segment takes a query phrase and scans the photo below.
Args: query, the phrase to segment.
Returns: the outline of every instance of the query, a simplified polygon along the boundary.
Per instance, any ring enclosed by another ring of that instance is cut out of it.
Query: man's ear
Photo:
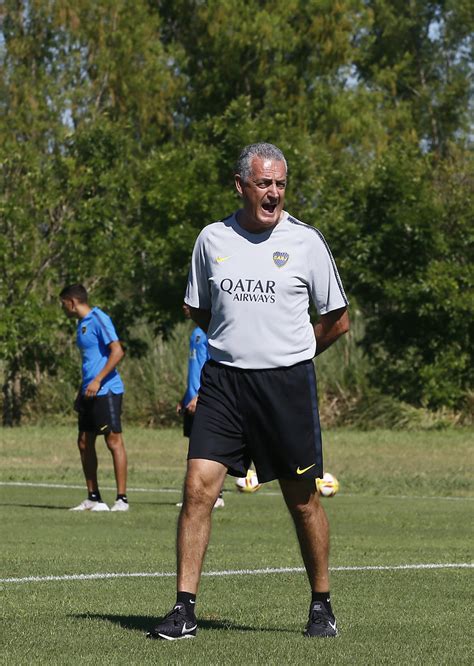
[[[235,174],[234,179],[236,189],[238,193],[241,198],[243,195],[243,182],[241,178],[240,174]]]
[[[69,299],[69,302],[71,307],[74,312],[77,312],[77,306],[79,302],[76,298],[73,297]]]

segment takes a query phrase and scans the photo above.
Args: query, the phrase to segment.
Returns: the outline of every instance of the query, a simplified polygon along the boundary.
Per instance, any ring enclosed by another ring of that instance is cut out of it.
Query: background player
[[[63,309],[68,317],[78,319],[76,341],[82,357],[82,383],[75,402],[75,408],[78,413],[78,445],[89,497],[72,509],[74,511],[110,511],[108,505],[102,501],[97,478],[97,470],[98,464],[95,445],[97,435],[103,435],[112,455],[117,488],[117,496],[111,511],[128,511],[129,507],[126,491],[127,471],[127,458],[122,436],[121,417],[122,400],[124,386],[116,367],[124,355],[123,350],[110,317],[99,308],[89,306],[87,291],[80,283],[65,287],[59,295]]]
[[[209,358],[207,335],[198,325],[193,330],[190,336],[188,362],[186,391],[183,398],[177,405],[177,413],[182,415],[183,419],[183,435],[190,438],[193,421],[198,399],[198,395],[200,384],[201,371],[205,363]],[[213,508],[223,508],[225,505],[222,490],[221,490]],[[191,318],[189,306],[184,303],[182,308],[186,320]],[[176,506],[182,506],[182,502],[178,502]]]

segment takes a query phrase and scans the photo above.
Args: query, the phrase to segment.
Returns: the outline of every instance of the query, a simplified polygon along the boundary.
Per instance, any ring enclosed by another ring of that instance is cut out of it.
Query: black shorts
[[[123,394],[116,394],[109,392],[105,395],[92,398],[86,398],[83,394],[75,404],[75,408],[78,413],[78,428],[80,432],[93,432],[97,434],[105,435],[111,432],[119,433],[122,432],[121,420],[122,400]]]
[[[184,410],[183,415],[183,434],[184,436],[189,438],[190,437],[193,424],[194,420],[194,414],[190,414],[187,410]]]
[[[259,479],[263,483],[274,479],[309,478],[321,477],[323,473],[322,446],[317,397],[316,379],[313,362],[309,360],[290,367],[260,370],[243,370],[208,361],[204,366],[201,377],[201,386],[190,441],[188,459],[202,458],[222,462],[232,476],[244,476],[252,460]]]

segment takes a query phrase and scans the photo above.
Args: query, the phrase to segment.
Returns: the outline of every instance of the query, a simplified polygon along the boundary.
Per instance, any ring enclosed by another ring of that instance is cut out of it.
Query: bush
[[[474,393],[468,394],[464,412],[443,409],[436,411],[411,406],[372,387],[369,381],[370,365],[361,345],[364,334],[364,322],[360,312],[355,305],[351,311],[351,331],[315,360],[318,385],[320,413],[323,427],[343,426],[366,430],[383,427],[395,429],[440,428],[452,425],[467,425],[473,422]],[[153,427],[180,424],[180,419],[176,414],[176,404],[183,396],[186,384],[189,337],[192,327],[191,322],[181,322],[175,326],[167,337],[155,335],[149,325],[142,323],[131,331],[133,337],[141,341],[141,356],[127,354],[119,368],[125,384],[124,423]],[[64,346],[64,358],[54,377],[42,375],[37,381],[35,401],[29,403],[25,415],[25,423],[73,423],[75,419],[72,404],[78,388],[80,361],[77,351],[72,344]]]
[[[124,361],[121,373],[125,384],[126,396],[124,402],[124,419],[134,423],[155,427],[179,422],[176,412],[176,404],[184,395],[186,385],[189,342],[192,325],[188,321],[177,324],[166,339],[159,335],[154,335],[149,326],[142,324],[133,331],[134,336],[145,342],[147,351],[145,355],[138,358],[128,358]]]
[[[461,162],[440,166],[415,150],[394,146],[380,161],[373,174],[354,196],[351,222],[347,220],[340,236],[344,239],[350,238],[343,267],[346,286],[351,295],[355,296],[364,315],[365,330],[363,344],[370,361],[369,379],[374,387],[398,400],[418,407],[462,409],[473,380],[472,314],[474,290],[473,264],[469,256],[469,242],[472,226],[472,199],[468,186],[469,164]]]

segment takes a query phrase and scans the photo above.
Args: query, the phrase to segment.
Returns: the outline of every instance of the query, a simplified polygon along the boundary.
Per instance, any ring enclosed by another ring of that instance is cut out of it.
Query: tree
[[[65,282],[81,281],[94,290],[96,298],[105,297],[108,308],[121,310],[125,323],[135,301],[128,290],[137,241],[137,198],[134,194],[135,164],[148,145],[167,136],[173,126],[172,103],[179,87],[171,54],[166,54],[159,39],[158,15],[149,11],[146,2],[134,2],[133,11],[129,3],[83,0],[73,3],[67,0],[18,2],[10,0],[5,3],[2,29],[0,94],[1,224],[0,305],[0,352],[4,369],[3,400],[3,424],[14,425],[20,422],[23,402],[31,397],[43,371],[54,372],[61,360],[58,334],[61,322],[56,295]]]
[[[444,406],[460,408],[473,379],[472,337],[473,329],[471,313],[474,305],[474,275],[470,237],[473,219],[472,164],[461,155],[440,165],[432,159],[404,146],[395,146],[380,160],[371,179],[353,200],[353,220],[345,229],[346,237],[350,237],[349,260],[344,264],[349,276],[350,290],[357,298],[366,318],[364,345],[370,359],[372,384],[398,398],[413,404],[437,408]]]
[[[474,21],[471,4],[466,0],[370,0],[366,4],[372,16],[371,29],[361,36],[361,46],[357,59],[357,70],[362,80],[373,90],[383,91],[382,110],[386,113],[393,135],[399,138],[402,134],[408,137],[414,132],[417,139],[425,150],[433,151],[439,156],[448,152],[450,142],[458,138],[460,133],[469,133],[469,102],[471,93],[470,74],[472,59]]]
[[[278,144],[290,163],[288,203],[292,213],[324,231],[333,249],[350,294],[355,294],[369,320],[365,342],[374,368],[373,381],[409,400],[433,405],[459,404],[467,384],[466,326],[458,320],[454,331],[438,301],[446,283],[457,293],[466,282],[467,267],[459,271],[466,245],[468,166],[464,143],[468,142],[469,70],[472,26],[468,1],[378,0],[209,0],[136,0],[5,0],[0,45],[0,250],[0,356],[4,373],[4,423],[19,423],[22,405],[45,374],[58,370],[64,323],[56,306],[56,295],[65,282],[84,281],[95,301],[109,309],[122,332],[139,319],[166,333],[180,314],[192,244],[201,227],[236,209],[232,164],[244,144],[264,140]],[[411,249],[406,258],[391,255],[399,238]],[[412,335],[406,348],[396,343],[400,326]],[[455,307],[465,313],[462,298]]]

